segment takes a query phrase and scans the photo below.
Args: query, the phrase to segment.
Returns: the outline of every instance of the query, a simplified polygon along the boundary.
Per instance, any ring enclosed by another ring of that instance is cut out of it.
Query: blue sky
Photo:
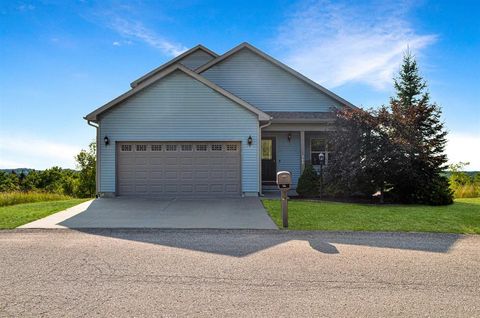
[[[318,82],[356,105],[374,107],[387,103],[392,91],[392,76],[398,69],[403,51],[408,47],[417,55],[423,76],[428,80],[432,99],[443,107],[445,121],[449,131],[448,154],[452,161],[471,161],[470,169],[480,170],[480,44],[479,1],[473,1],[251,1],[89,1],[10,1],[0,0],[0,168],[29,167],[41,169],[55,165],[74,168],[73,156],[94,139],[95,130],[83,121],[83,116],[129,89],[129,83],[186,49],[201,43],[220,54],[243,41],[247,41]]]

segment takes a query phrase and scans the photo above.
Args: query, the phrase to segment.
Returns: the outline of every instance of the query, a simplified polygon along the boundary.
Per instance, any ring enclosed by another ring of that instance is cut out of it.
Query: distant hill
[[[26,175],[31,171],[44,171],[42,170],[27,168],[15,168],[13,169],[0,169],[0,171],[10,173],[13,171],[18,175],[22,173],[22,172]],[[70,169],[63,169],[62,167],[62,170],[76,171],[78,170]]]
[[[467,174],[471,177],[473,177],[477,174],[480,173],[480,171],[462,171]],[[451,175],[451,171],[445,171],[444,173],[447,178],[449,178]]]
[[[18,175],[22,173],[27,174],[31,171],[36,169],[26,168],[15,168],[13,169],[0,169],[0,171],[5,172],[11,173],[13,171]]]

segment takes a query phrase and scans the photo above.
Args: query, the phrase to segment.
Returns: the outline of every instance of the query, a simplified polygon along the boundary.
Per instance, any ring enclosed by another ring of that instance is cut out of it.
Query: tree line
[[[27,172],[22,171],[19,173],[13,170],[10,172],[0,171],[0,192],[4,192],[21,191],[25,192],[32,191],[38,191],[61,194],[76,197],[94,197],[96,193],[96,183],[95,179],[96,171],[96,143],[90,143],[88,150],[83,150],[75,156],[78,170],[66,169],[55,167],[43,170],[30,170]]]

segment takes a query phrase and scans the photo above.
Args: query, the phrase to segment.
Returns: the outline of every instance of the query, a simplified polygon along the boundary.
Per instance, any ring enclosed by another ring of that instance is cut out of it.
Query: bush
[[[426,190],[421,202],[431,205],[448,205],[453,203],[453,193],[449,187],[449,182],[447,177],[439,176],[433,180],[429,186]]]
[[[0,206],[6,206],[18,204],[36,202],[46,201],[50,201],[67,200],[72,198],[65,195],[52,193],[40,192],[19,192],[16,191],[12,192],[0,192]]]
[[[472,198],[479,197],[480,195],[480,187],[478,187],[474,184],[467,184],[463,185],[455,186],[454,191],[454,197],[457,198]]]
[[[312,165],[307,165],[304,170],[298,181],[297,189],[296,190],[299,195],[303,197],[314,197],[319,195],[319,177],[314,169]]]

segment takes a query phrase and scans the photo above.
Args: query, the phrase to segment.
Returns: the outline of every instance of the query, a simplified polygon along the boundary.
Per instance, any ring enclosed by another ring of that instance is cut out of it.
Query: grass
[[[70,200],[54,201],[40,202],[20,204],[0,207],[0,229],[12,229],[24,224],[28,223],[66,209],[86,201],[90,199],[68,199]]]
[[[68,200],[73,198],[65,195],[50,193],[40,192],[21,192],[0,192],[0,207],[14,205],[18,204],[36,202],[51,201]]]
[[[440,232],[453,233],[480,234],[480,198],[463,198],[456,199],[454,204],[447,206],[395,205],[376,205],[296,200],[289,200],[289,229],[300,230],[325,230],[348,231],[382,231],[405,232]],[[280,200],[263,200],[263,204],[278,227],[282,227]]]

